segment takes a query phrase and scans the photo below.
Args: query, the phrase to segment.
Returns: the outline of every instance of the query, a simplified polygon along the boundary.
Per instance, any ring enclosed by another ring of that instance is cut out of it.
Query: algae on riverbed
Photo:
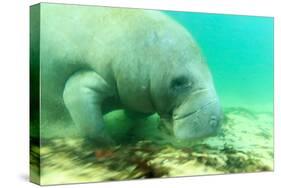
[[[35,145],[31,145],[31,172],[36,174],[40,172],[40,182],[45,185],[50,184],[71,183],[134,179],[165,177],[187,176],[216,174],[235,173],[269,171],[273,170],[273,113],[256,113],[243,108],[229,108],[224,110],[225,114],[224,122],[221,130],[217,136],[212,137],[187,143],[178,143],[174,141],[168,136],[163,133],[155,133],[158,122],[157,116],[153,116],[146,120],[141,120],[140,125],[136,125],[135,129],[127,128],[128,134],[126,138],[131,137],[131,142],[126,144],[122,140],[122,134],[116,132],[114,128],[109,128],[114,136],[119,140],[119,145],[113,148],[113,152],[111,156],[103,158],[96,158],[94,154],[94,149],[90,149],[82,145],[84,139],[78,138],[55,137],[43,139],[40,148]],[[126,125],[122,112],[119,111],[106,117],[107,124],[114,126],[111,122],[118,121]],[[41,160],[40,171],[36,167],[36,163]],[[144,132],[149,133],[142,136],[137,135]],[[133,122],[126,122],[129,124]]]

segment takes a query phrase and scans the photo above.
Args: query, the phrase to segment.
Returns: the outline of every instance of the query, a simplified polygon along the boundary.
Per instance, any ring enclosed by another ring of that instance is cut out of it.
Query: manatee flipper
[[[88,141],[99,147],[105,147],[111,145],[113,141],[106,132],[105,129],[102,111],[101,110],[101,104],[104,99],[108,97],[112,94],[110,87],[107,83],[103,78],[93,71],[79,71],[72,75],[66,82],[64,90],[63,95],[64,102],[74,122],[80,129]]]

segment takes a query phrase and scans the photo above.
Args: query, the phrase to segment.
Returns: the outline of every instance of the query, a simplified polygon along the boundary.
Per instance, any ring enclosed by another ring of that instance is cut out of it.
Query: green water
[[[217,91],[223,107],[233,106],[250,108],[256,111],[273,111],[273,71],[274,59],[273,55],[274,39],[274,22],[273,18],[267,17],[244,16],[200,13],[194,13],[165,11],[165,13],[177,21],[189,30],[198,43],[211,70]]]
[[[104,153],[95,148],[91,144],[85,145],[84,139],[68,115],[54,115],[49,121],[42,122],[42,111],[48,111],[47,106],[37,104],[40,94],[34,91],[47,86],[35,82],[34,80],[39,79],[39,67],[35,66],[38,61],[36,56],[31,56],[31,95],[31,100],[31,113],[30,162],[31,180],[44,185],[121,180],[199,175],[272,171],[274,154],[273,145],[273,112],[273,100],[273,18],[246,16],[239,16],[165,11],[164,13],[170,16],[190,31],[200,47],[212,73],[216,89],[224,109],[224,119],[221,127],[216,136],[194,140],[181,142],[168,132],[161,128],[161,122],[156,114],[146,118],[130,119],[123,110],[112,111],[104,116],[106,130],[116,143],[111,149],[104,148]],[[38,11],[35,18],[31,16],[31,31],[34,38],[38,28],[35,24],[39,23]],[[39,48],[38,44],[31,43],[32,47]],[[45,45],[43,39],[40,45]]]

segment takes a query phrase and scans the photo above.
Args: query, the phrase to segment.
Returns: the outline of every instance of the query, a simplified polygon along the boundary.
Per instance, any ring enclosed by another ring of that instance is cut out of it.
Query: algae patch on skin
[[[83,146],[83,140],[78,138],[48,138],[41,147],[31,147],[31,159],[35,162],[39,160],[38,155],[40,149],[41,173],[41,184],[47,184],[91,182],[117,180],[151,178],[201,175],[250,172],[269,171],[273,170],[273,114],[269,113],[255,113],[246,109],[238,108],[225,109],[225,119],[221,130],[217,136],[212,137],[197,141],[185,146],[177,147],[170,144],[160,144],[144,137],[129,144],[121,144],[115,147],[112,155],[106,158],[99,159],[95,157],[94,150]],[[146,125],[156,123],[158,121],[151,120],[147,120]],[[33,173],[37,173],[39,169],[32,169],[32,163],[31,168]]]

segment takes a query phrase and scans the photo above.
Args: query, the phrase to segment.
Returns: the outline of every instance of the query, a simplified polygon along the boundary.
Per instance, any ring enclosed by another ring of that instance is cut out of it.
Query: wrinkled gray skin
[[[187,140],[211,135],[217,132],[220,124],[221,114],[220,106],[210,73],[197,45],[191,35],[180,25],[167,16],[157,11],[129,10],[121,9],[50,5],[43,4],[41,8],[41,81],[42,85],[41,94],[43,108],[48,108],[56,112],[56,109],[66,108],[75,124],[79,127],[84,135],[98,144],[108,144],[112,141],[104,129],[103,114],[118,108],[123,108],[129,111],[146,115],[158,113],[162,119],[167,119],[176,138],[183,140]]]

